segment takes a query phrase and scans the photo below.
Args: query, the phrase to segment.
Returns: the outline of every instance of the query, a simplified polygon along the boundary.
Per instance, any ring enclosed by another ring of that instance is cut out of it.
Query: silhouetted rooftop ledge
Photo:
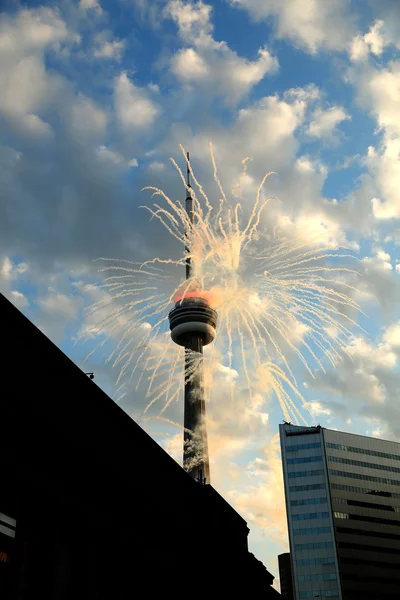
[[[167,501],[182,503],[182,487],[186,494],[199,496],[199,484],[193,480],[171,456],[165,451],[93,381],[10,302],[0,294],[0,312],[5,329],[2,336],[3,346],[7,348],[6,371],[10,376],[14,372],[14,387],[8,397],[12,414],[18,405],[18,419],[29,416],[30,427],[46,427],[47,435],[55,440],[64,440],[81,451],[87,451],[104,465],[128,482],[137,484],[142,477],[147,486],[169,489]],[[245,526],[244,519],[210,486],[202,486],[214,504],[218,502],[229,510],[231,518],[235,518]],[[22,387],[33,389],[41,389],[40,397],[17,393]],[[169,484],[173,476],[176,490]]]

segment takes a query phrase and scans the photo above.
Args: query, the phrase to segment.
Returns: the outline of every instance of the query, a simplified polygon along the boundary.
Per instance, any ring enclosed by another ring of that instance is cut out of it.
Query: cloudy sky
[[[141,189],[146,185],[160,186],[174,199],[185,195],[169,157],[182,162],[178,143],[190,150],[193,165],[210,196],[215,193],[207,142],[213,141],[220,177],[227,189],[239,175],[243,157],[247,157],[248,182],[258,182],[267,170],[278,173],[268,181],[267,193],[279,197],[269,216],[290,235],[312,236],[324,233],[328,239],[354,248],[359,274],[353,295],[365,313],[347,344],[347,352],[336,369],[315,370],[315,379],[295,367],[311,416],[308,420],[325,426],[400,441],[399,377],[400,224],[400,6],[398,0],[216,0],[211,4],[178,0],[69,0],[54,2],[3,0],[0,26],[0,290],[85,371],[95,371],[95,382],[113,396],[118,374],[98,351],[84,364],[89,348],[76,340],[91,322],[83,310],[102,294],[92,285],[102,279],[95,259],[106,256],[140,261],[177,252],[172,239],[139,207],[150,199]],[[275,433],[283,415],[273,398],[262,398],[250,405],[242,392],[231,405],[223,394],[214,394],[209,409],[213,484],[251,524],[251,548],[277,576],[276,555],[287,548],[280,463]],[[143,425],[175,456],[179,456],[181,433],[172,424]],[[131,387],[120,405],[134,417],[143,409],[143,397]],[[227,375],[221,358],[219,390],[223,390]],[[171,421],[182,420],[182,406],[172,408]]]

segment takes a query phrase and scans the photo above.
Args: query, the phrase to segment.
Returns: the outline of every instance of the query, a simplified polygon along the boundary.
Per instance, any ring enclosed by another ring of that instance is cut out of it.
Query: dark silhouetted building
[[[291,562],[291,558],[290,553],[284,553],[278,556],[279,572],[280,580],[281,594],[285,600],[294,600],[293,588],[293,584]]]
[[[77,600],[117,600],[137,598],[159,598],[171,595],[194,597],[208,595],[271,599],[282,597],[271,587],[273,577],[247,549],[247,523],[211,486],[197,483],[150,437],[4,297],[0,296],[2,363],[2,386],[0,398],[0,600]]]
[[[398,600],[400,596],[400,444],[331,430],[320,427],[304,427],[285,424],[280,426],[280,432],[290,547],[296,600],[319,597],[328,597],[343,600]]]

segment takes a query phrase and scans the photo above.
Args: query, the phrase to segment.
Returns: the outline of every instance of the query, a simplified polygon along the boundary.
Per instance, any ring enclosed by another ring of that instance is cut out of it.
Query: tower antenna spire
[[[188,150],[187,155],[187,185],[190,189],[191,186],[190,179],[190,155]]]
[[[185,205],[187,213],[189,218],[190,224],[189,229],[193,225],[194,221],[193,200],[191,192],[190,173],[190,156],[188,151],[187,153],[187,193]],[[187,256],[186,261],[186,279],[190,279],[193,274],[193,269],[192,260],[190,256],[190,248],[186,244],[186,252]],[[187,239],[189,231],[185,234]]]

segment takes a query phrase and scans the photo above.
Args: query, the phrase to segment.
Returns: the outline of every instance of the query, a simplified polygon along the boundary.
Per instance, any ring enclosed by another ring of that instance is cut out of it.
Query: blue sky
[[[146,184],[162,187],[174,200],[185,195],[169,156],[183,164],[178,143],[190,150],[195,171],[211,196],[215,193],[207,142],[213,142],[221,179],[227,191],[241,171],[241,160],[247,155],[249,180],[242,206],[246,214],[263,173],[272,170],[278,174],[269,180],[265,191],[281,200],[269,209],[264,227],[277,223],[289,237],[325,233],[331,244],[350,244],[357,257],[358,278],[351,293],[366,314],[347,341],[342,361],[334,368],[314,369],[314,380],[294,358],[292,364],[311,415],[310,420],[330,427],[399,441],[400,265],[400,161],[400,6],[397,0],[335,0],[327,3],[314,0],[222,0],[212,3],[177,0],[146,0],[31,2],[6,1],[0,17],[0,289],[85,371],[95,371],[96,383],[114,397],[117,374],[105,360],[108,352],[95,352],[85,364],[84,358],[101,337],[100,333],[85,346],[76,339],[92,323],[83,309],[98,297],[91,284],[101,279],[95,259],[102,256],[141,261],[157,256],[178,256],[180,249],[140,206],[151,199],[141,190]],[[276,555],[287,548],[280,462],[274,436],[283,417],[279,404],[267,395],[252,406],[241,386],[243,374],[238,372],[236,403],[226,402],[224,370],[209,406],[213,485],[245,516],[251,527],[251,548],[274,574],[278,574]],[[179,460],[182,433],[172,425],[159,423],[146,426],[158,441]],[[146,407],[142,387],[136,392],[132,384],[120,405],[134,417]],[[182,422],[182,404],[171,406],[170,420]]]

